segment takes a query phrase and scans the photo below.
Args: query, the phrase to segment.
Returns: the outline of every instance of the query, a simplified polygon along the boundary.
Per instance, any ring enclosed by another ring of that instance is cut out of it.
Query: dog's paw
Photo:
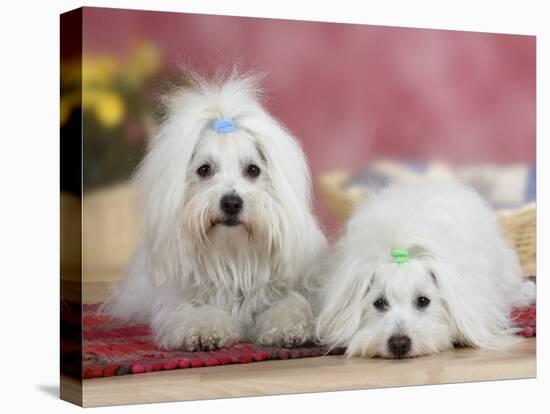
[[[290,347],[296,347],[301,346],[312,341],[314,336],[314,326],[313,317],[310,305],[302,298],[297,298],[292,296],[282,301],[277,303],[259,315],[256,319],[256,340],[261,344],[267,346]]]
[[[313,336],[312,331],[307,325],[309,323],[300,323],[297,325],[289,327],[287,326],[279,326],[275,323],[268,329],[258,334],[257,341],[261,344],[267,346],[285,347],[289,348],[302,346],[307,343],[311,342]]]
[[[239,341],[242,337],[241,327],[230,317],[228,313],[220,309],[210,306],[203,306],[191,309],[187,308],[174,318],[169,325],[165,325],[163,330],[157,334],[157,342],[165,349],[188,351],[188,352],[205,351],[212,351],[221,348],[230,346]]]
[[[229,329],[219,329],[211,327],[202,327],[196,328],[190,330],[189,334],[184,337],[180,348],[185,351],[191,352],[202,351],[213,351],[225,347],[231,346],[239,340],[239,336],[237,335]]]

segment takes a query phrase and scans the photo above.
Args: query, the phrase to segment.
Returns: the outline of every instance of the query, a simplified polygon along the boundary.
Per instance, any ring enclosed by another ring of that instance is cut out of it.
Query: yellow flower
[[[84,85],[91,84],[102,85],[106,85],[112,81],[119,69],[119,65],[113,57],[106,55],[100,55],[98,56],[84,56],[82,64],[82,81]]]
[[[82,105],[85,110],[92,109],[96,107],[101,98],[104,93],[96,88],[89,87],[85,88],[83,86],[82,93]]]
[[[69,101],[66,99],[61,98],[60,105],[60,121],[61,125],[64,125],[68,120],[72,111],[72,108]]]
[[[131,54],[126,62],[127,70],[126,76],[128,81],[133,84],[137,84],[153,74],[159,69],[161,62],[161,57],[160,52],[157,46],[151,42],[143,41],[133,47]]]
[[[69,119],[71,114],[75,108],[79,108],[80,102],[80,95],[77,91],[72,93],[62,95],[60,101],[60,122],[63,126]]]
[[[95,114],[99,122],[106,127],[114,127],[120,124],[124,117],[126,111],[124,103],[118,95],[108,92],[104,92],[97,95],[97,102],[95,102]]]
[[[81,82],[82,74],[82,68],[80,62],[77,60],[71,60],[69,61],[64,61],[61,67],[61,81],[64,86],[79,86]]]

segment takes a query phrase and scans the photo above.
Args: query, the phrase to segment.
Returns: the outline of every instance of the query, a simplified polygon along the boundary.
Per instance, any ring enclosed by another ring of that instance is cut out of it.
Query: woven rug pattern
[[[152,340],[150,328],[146,325],[135,325],[124,323],[96,314],[97,305],[83,305],[82,377],[92,378],[141,373],[155,371],[253,362],[266,360],[313,357],[327,354],[327,348],[315,346],[288,349],[284,348],[266,347],[250,343],[240,343],[230,347],[208,352],[195,352],[167,351],[158,348]],[[514,310],[512,316],[515,325],[520,328],[518,335],[529,337],[536,335],[536,310],[534,306]],[[329,354],[342,354],[344,349],[334,349]]]
[[[214,351],[197,352],[169,351],[161,349],[153,342],[149,326],[141,324],[133,325],[111,319],[105,316],[96,314],[97,305],[83,305],[83,342],[82,346],[83,360],[82,374],[84,378],[90,378],[141,373],[155,371],[243,363],[247,363],[266,360],[313,357],[327,354],[342,354],[344,349],[335,349],[328,352],[325,347],[315,346],[292,348],[267,347],[250,343],[241,343]]]

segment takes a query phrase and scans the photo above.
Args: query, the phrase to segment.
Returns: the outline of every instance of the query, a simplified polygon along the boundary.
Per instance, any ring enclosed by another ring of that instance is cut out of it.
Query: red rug
[[[327,348],[318,346],[301,347],[292,349],[262,346],[249,343],[240,343],[230,347],[214,351],[200,352],[166,351],[157,347],[152,340],[150,328],[146,325],[130,325],[96,314],[97,305],[83,305],[83,312],[82,377],[87,378],[132,374],[155,371],[241,363],[247,363],[266,360],[313,357],[327,354]],[[336,349],[329,352],[331,354],[343,354],[343,349]]]
[[[167,351],[160,349],[153,343],[149,327],[145,325],[129,325],[96,314],[97,305],[84,305],[83,309],[82,332],[83,337],[82,348],[82,378],[91,378],[141,373],[154,371],[253,362],[257,361],[321,356],[327,353],[327,349],[322,347],[303,347],[290,349],[261,346],[249,343],[241,343],[228,348],[210,352],[193,352]],[[512,315],[515,324],[522,330],[517,334],[528,337],[536,336],[536,309],[534,305],[527,308],[515,309]],[[80,348],[75,342],[72,347],[65,341],[62,345],[62,354],[80,353]],[[330,354],[343,354],[343,349],[331,350]]]

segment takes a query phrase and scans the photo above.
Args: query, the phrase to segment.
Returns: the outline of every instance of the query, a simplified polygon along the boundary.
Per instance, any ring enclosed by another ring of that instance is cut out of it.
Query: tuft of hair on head
[[[164,109],[163,121],[165,121],[190,105],[196,104],[199,99],[206,105],[211,106],[212,118],[229,118],[239,115],[234,109],[244,104],[248,106],[252,104],[261,105],[265,98],[262,91],[262,82],[265,76],[259,72],[249,71],[242,71],[236,66],[231,69],[218,69],[211,77],[189,67],[182,67],[180,79],[171,85],[167,93],[161,96],[160,103]]]

